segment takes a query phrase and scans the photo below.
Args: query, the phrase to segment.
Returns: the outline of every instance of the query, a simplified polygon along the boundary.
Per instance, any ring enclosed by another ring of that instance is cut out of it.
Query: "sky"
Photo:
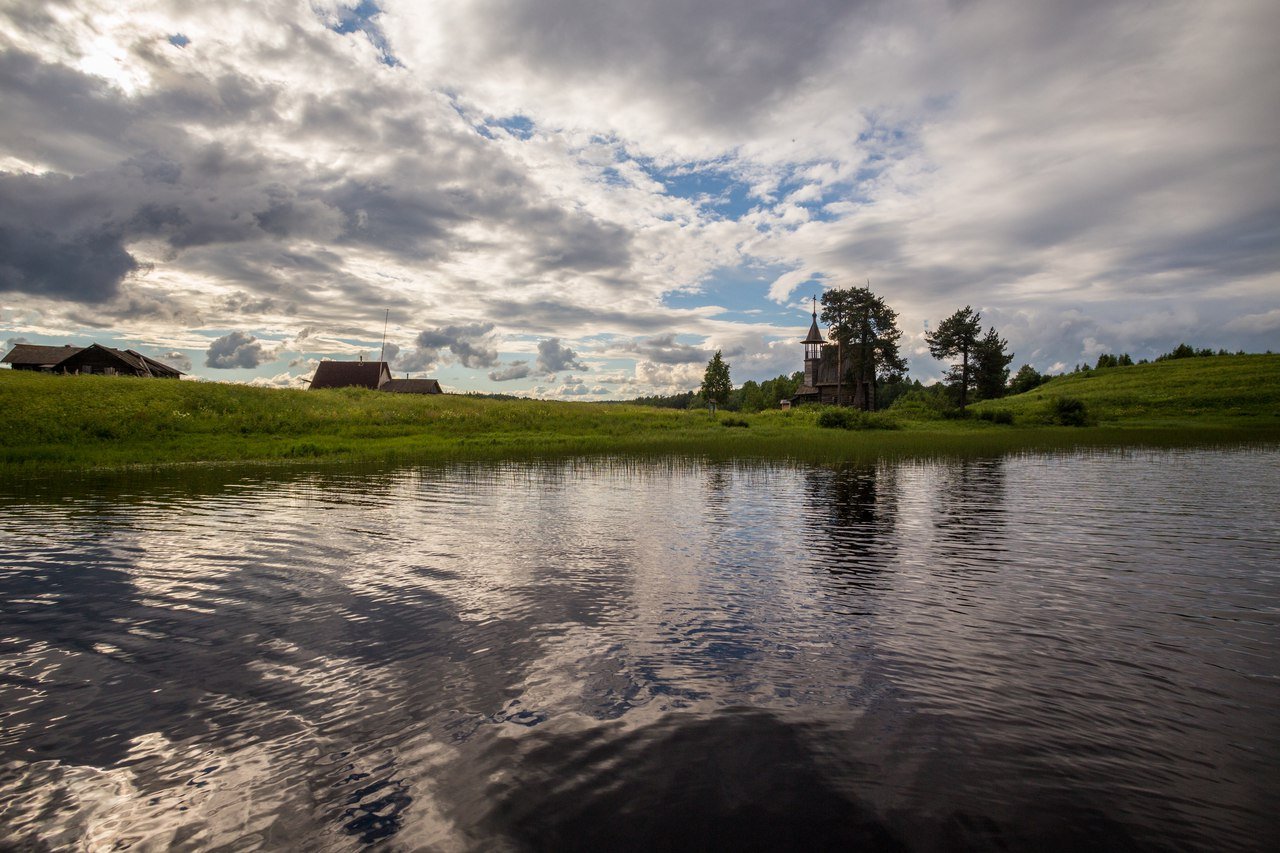
[[[927,354],[926,329],[967,304],[1009,341],[1014,363],[1056,373],[1110,352],[1150,358],[1180,343],[1249,351],[1280,350],[1280,5],[1271,0],[1001,0],[378,0],[109,2],[0,0],[0,343],[102,343],[141,351],[202,379],[303,388],[320,358],[387,358],[397,376],[437,377],[447,389],[570,399],[624,399],[697,387],[710,354],[722,350],[736,384],[799,371],[812,298],[828,288],[869,286],[897,312],[912,376],[929,383],[946,369]]]

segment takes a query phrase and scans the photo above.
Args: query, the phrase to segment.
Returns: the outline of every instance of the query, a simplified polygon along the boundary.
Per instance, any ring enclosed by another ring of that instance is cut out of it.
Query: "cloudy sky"
[[[899,312],[914,377],[929,381],[943,370],[922,346],[925,327],[969,303],[1009,339],[1018,364],[1056,371],[1109,351],[1150,357],[1184,340],[1198,346],[1280,350],[1280,5],[1272,0],[1021,0],[378,0],[104,2],[0,0],[0,342],[100,343],[135,348],[203,378],[297,386],[322,358],[378,357],[387,316],[387,355],[398,375],[437,376],[447,388],[599,400],[694,388],[712,350],[723,349],[737,383],[798,370],[811,296],[825,288],[869,284]]]

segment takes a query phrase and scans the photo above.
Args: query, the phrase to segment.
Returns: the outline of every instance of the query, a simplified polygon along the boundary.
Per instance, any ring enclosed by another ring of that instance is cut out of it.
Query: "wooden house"
[[[69,374],[125,375],[152,378],[180,378],[182,372],[132,350],[119,350],[94,343],[87,347],[17,344],[1,361],[10,365],[14,369]]]
[[[182,372],[132,350],[119,350],[94,343],[66,357],[54,367],[54,372],[72,374],[124,375],[151,378],[181,378]]]
[[[392,379],[389,368],[385,361],[367,362],[362,360],[354,362],[344,361],[321,360],[310,383],[311,390],[351,387],[360,387],[377,390]]]

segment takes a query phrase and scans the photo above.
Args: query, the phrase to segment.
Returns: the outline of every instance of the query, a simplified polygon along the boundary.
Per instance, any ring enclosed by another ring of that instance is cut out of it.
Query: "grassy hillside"
[[[1024,423],[1035,421],[1052,398],[1069,397],[1084,402],[1090,415],[1102,424],[1141,426],[1187,426],[1268,424],[1280,421],[1280,355],[1242,355],[1181,359],[1147,364],[1103,369],[1060,377],[1026,394],[978,404],[973,408],[1013,412],[1015,419]]]
[[[1192,442],[1209,440],[1280,439],[1280,355],[1198,359],[1100,371],[1091,376],[1060,378],[1029,394],[978,405],[1015,413],[1013,427],[981,421],[910,421],[877,415],[877,424],[897,429],[857,431],[818,428],[818,410],[772,411],[744,417],[623,405],[383,394],[364,390],[296,391],[221,384],[94,376],[63,377],[0,370],[0,403],[6,415],[6,428],[0,435],[0,470],[13,474],[34,470],[195,462],[476,458],[603,453],[789,457],[825,460],[875,456],[997,452],[1094,444]],[[1089,429],[1036,426],[1049,399],[1065,395],[1083,400],[1103,426]]]

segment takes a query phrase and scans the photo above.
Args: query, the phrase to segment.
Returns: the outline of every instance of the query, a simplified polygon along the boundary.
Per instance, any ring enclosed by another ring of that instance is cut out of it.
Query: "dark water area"
[[[1280,835],[1280,449],[1111,452],[889,463],[866,467],[605,461],[300,472],[201,471],[0,487],[0,847],[23,849],[588,850],[1276,850]]]

